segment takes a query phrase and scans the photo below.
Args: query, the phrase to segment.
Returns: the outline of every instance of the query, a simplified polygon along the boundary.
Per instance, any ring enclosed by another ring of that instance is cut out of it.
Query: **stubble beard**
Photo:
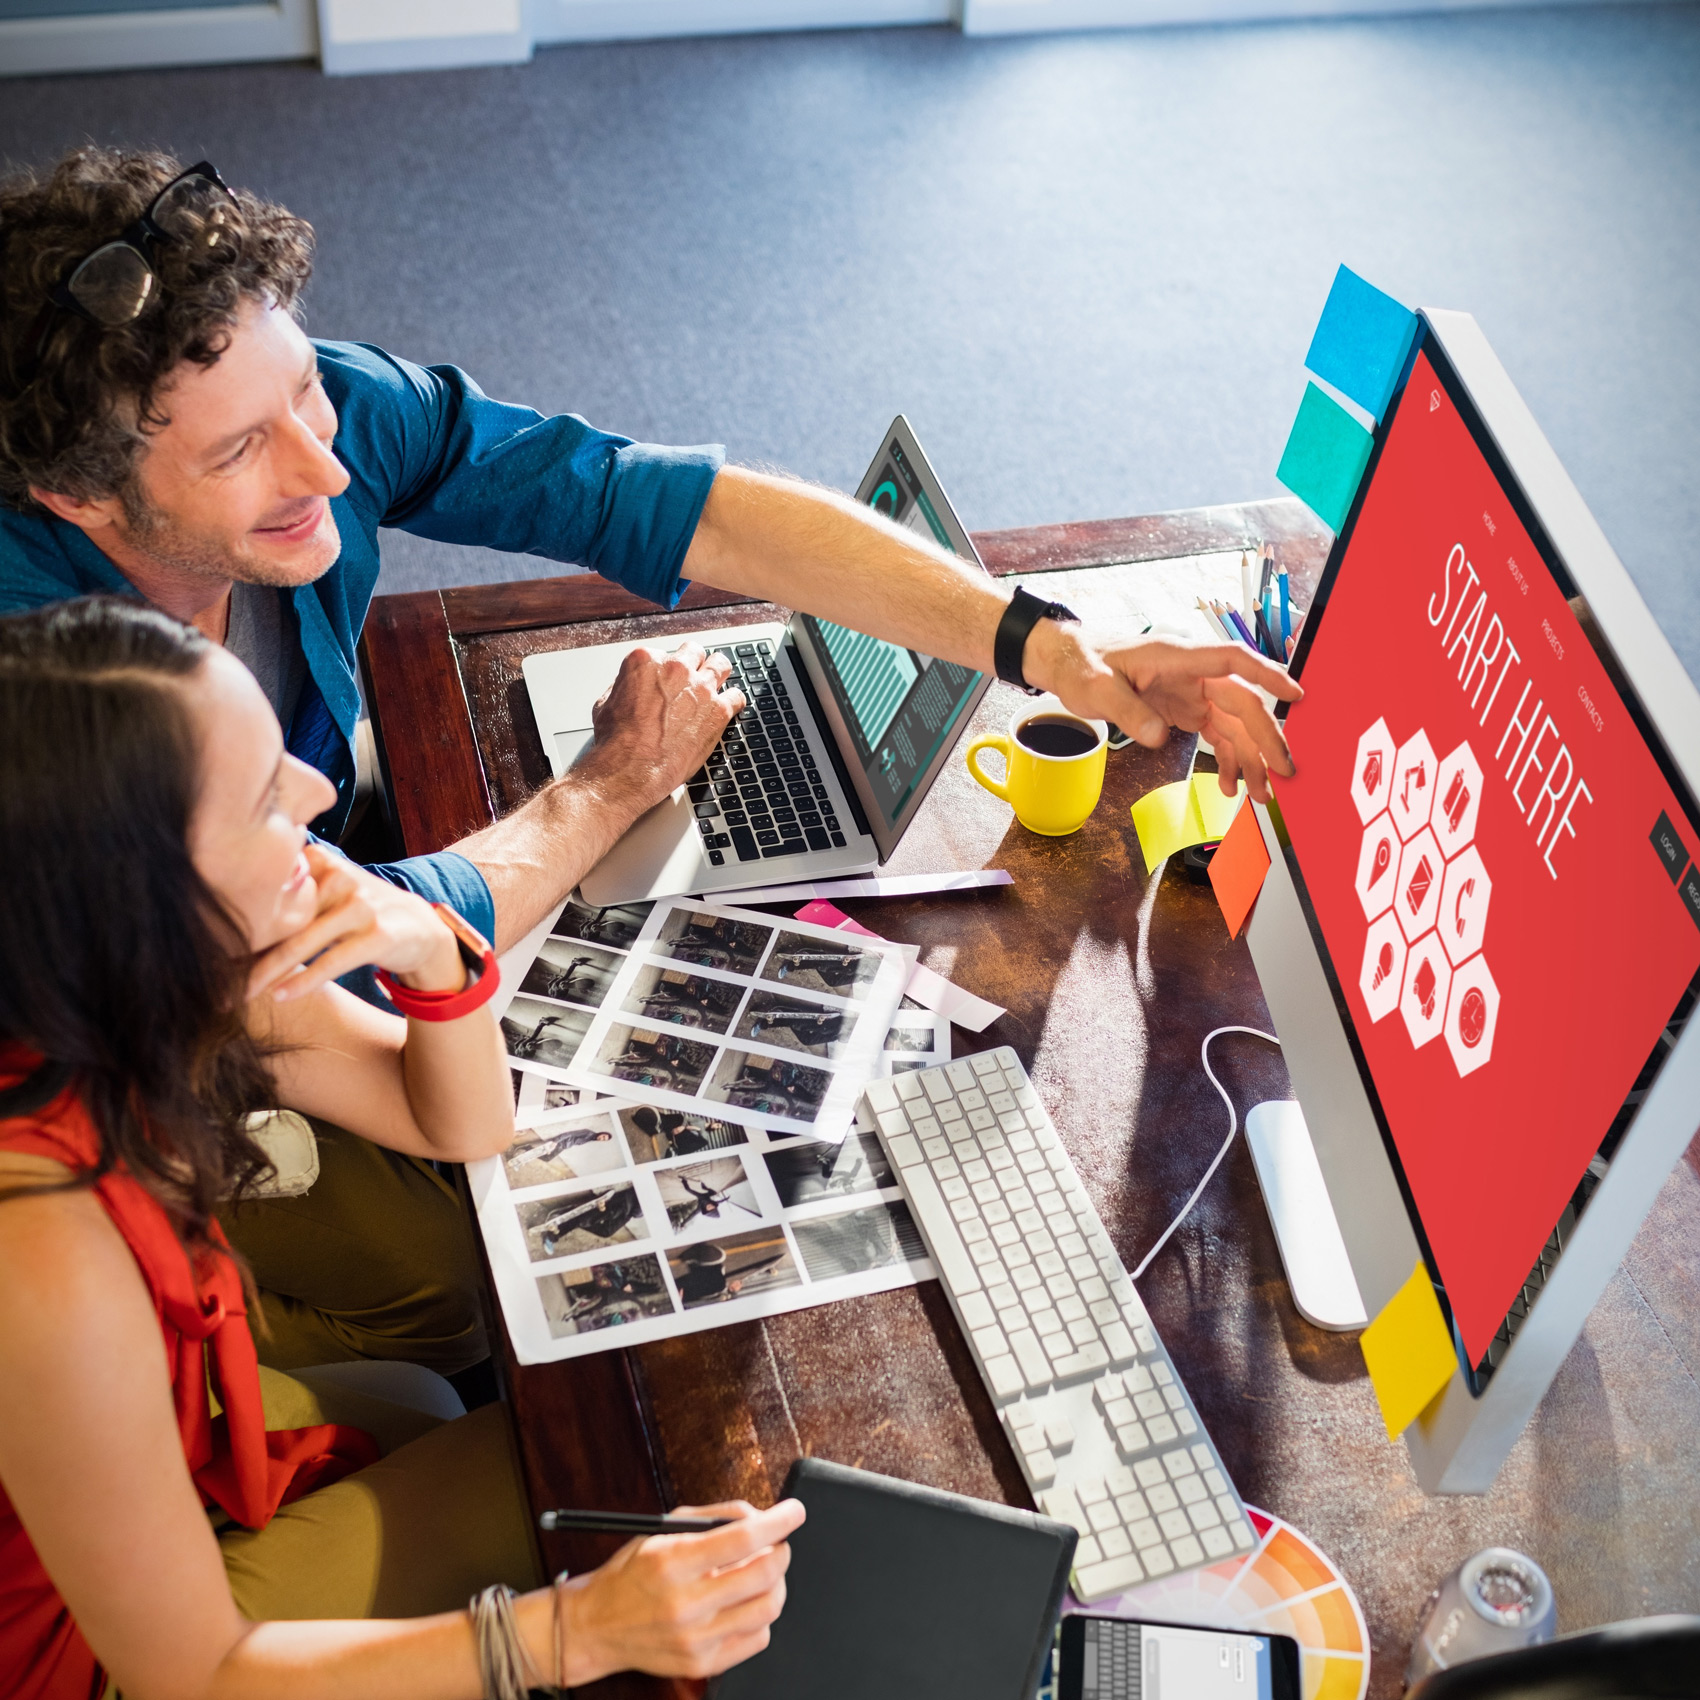
[[[121,496],[125,525],[125,543],[169,571],[208,580],[229,581],[270,588],[293,589],[319,578],[334,562],[341,550],[334,514],[328,510],[313,543],[315,558],[322,555],[310,572],[258,557],[180,525],[169,513],[148,503],[139,491],[132,487]]]

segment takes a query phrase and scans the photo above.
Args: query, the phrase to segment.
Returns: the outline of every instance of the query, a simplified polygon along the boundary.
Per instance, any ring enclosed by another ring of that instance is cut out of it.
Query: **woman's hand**
[[[465,969],[455,937],[429,904],[413,893],[381,879],[319,845],[310,843],[304,851],[317,889],[317,911],[308,925],[263,953],[252,966],[249,983],[250,1001],[266,994],[279,1003],[303,997],[352,970],[367,965],[384,969],[413,989],[455,991],[465,984]]]
[[[733,1518],[724,1528],[701,1534],[649,1536],[629,1543],[602,1567],[563,1584],[563,1674],[566,1686],[575,1687],[617,1670],[635,1669],[666,1676],[706,1677],[720,1672],[764,1649],[785,1600],[784,1577],[791,1554],[785,1539],[804,1521],[804,1506],[788,1499],[763,1512],[742,1501],[700,1508],[680,1507],[677,1514]],[[540,1669],[554,1673],[554,1649]]]

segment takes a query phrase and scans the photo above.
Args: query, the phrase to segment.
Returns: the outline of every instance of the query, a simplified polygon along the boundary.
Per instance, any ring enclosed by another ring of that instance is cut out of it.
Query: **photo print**
[[[533,1262],[600,1250],[617,1243],[649,1237],[635,1190],[628,1182],[520,1204],[515,1206],[529,1256]]]
[[[674,1314],[658,1259],[652,1255],[600,1263],[591,1267],[538,1277],[537,1286],[550,1336],[559,1339]]]
[[[792,1232],[811,1281],[830,1281],[900,1264],[920,1265],[928,1258],[919,1230],[904,1203],[895,1200],[842,1214],[793,1224]]]
[[[655,1185],[675,1236],[707,1226],[723,1230],[748,1226],[760,1220],[763,1213],[740,1157],[732,1156],[655,1172]]]
[[[521,982],[520,991],[540,997],[596,1008],[600,1006],[623,964],[623,956],[592,945],[553,938],[544,941],[532,966]]]
[[[738,1123],[716,1119],[704,1114],[646,1105],[619,1108],[618,1118],[635,1162],[641,1165],[735,1147],[747,1143],[746,1130]]]
[[[859,1011],[828,1007],[772,991],[759,984],[754,988],[736,1026],[734,1037],[754,1040],[775,1048],[802,1051],[818,1057],[836,1057],[848,1049]]]
[[[876,952],[860,949],[837,938],[827,939],[786,931],[779,933],[759,977],[797,990],[822,992],[845,998],[862,998],[880,974],[885,957]]]
[[[658,964],[647,964],[639,972],[623,1003],[624,1011],[649,1021],[725,1034],[746,991],[742,985],[695,974],[683,968]]]
[[[641,1087],[660,1089],[688,1096],[695,1094],[712,1064],[716,1052],[711,1046],[671,1033],[615,1024],[608,1029],[590,1066],[598,1073]]]
[[[680,1299],[687,1310],[760,1295],[777,1289],[798,1286],[801,1279],[782,1228],[777,1225],[720,1239],[699,1242],[668,1250],[667,1258]]]
[[[741,976],[752,976],[774,934],[771,928],[692,908],[678,908],[668,915],[650,949],[652,954]]]
[[[612,1108],[600,1114],[570,1117],[520,1130],[501,1158],[509,1187],[516,1190],[583,1178],[628,1166],[628,1158]]]
[[[597,908],[583,903],[575,893],[567,902],[548,930],[553,938],[599,944],[618,951],[628,951],[637,938],[653,907],[652,903],[640,903],[604,908]]]
[[[930,1056],[936,1043],[936,1034],[932,1025],[905,1021],[901,1011],[885,1035],[884,1049],[889,1052],[899,1052]]]
[[[516,1125],[523,1128],[534,1125],[543,1118],[593,1098],[594,1094],[533,1072],[514,1067],[509,1070],[513,1078]]]
[[[861,1192],[878,1190],[896,1184],[894,1173],[876,1136],[856,1131],[839,1144],[816,1142],[791,1145],[764,1152],[763,1159],[782,1207],[786,1209]]]
[[[563,1069],[571,1063],[592,1025],[593,1013],[516,994],[510,1002],[500,1021],[507,1050],[514,1059]]]
[[[723,1051],[713,1079],[704,1092],[705,1097],[744,1110],[805,1123],[815,1121],[834,1077],[825,1071],[781,1059],[740,1052]]]

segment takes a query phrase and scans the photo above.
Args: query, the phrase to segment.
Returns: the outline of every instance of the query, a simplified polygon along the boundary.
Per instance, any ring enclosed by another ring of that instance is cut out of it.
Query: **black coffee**
[[[1098,741],[1094,731],[1073,719],[1055,715],[1041,715],[1027,721],[1020,726],[1016,734],[1019,742],[1032,751],[1049,757],[1066,758],[1083,755],[1094,749]]]

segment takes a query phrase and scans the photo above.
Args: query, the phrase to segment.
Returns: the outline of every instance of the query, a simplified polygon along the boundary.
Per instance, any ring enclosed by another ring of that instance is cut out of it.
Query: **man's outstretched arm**
[[[489,885],[496,918],[494,945],[499,954],[508,950],[551,912],[636,820],[698,769],[746,700],[738,689],[724,689],[730,670],[725,658],[689,641],[672,653],[640,648],[627,657],[611,690],[593,712],[596,741],[567,775],[547,786],[519,810],[451,847],[474,863]]]
[[[1011,593],[997,581],[838,492],[728,466],[715,477],[685,561],[684,577],[804,611],[959,664],[991,671],[994,635]],[[1253,797],[1268,800],[1268,770],[1290,776],[1293,766],[1284,738],[1257,690],[1291,702],[1303,693],[1284,671],[1241,645],[1196,646],[1156,639],[1111,646],[1097,641],[1086,627],[1040,620],[1027,640],[1022,669],[1028,682],[1053,693],[1082,717],[1108,720],[1148,747],[1162,745],[1171,726],[1202,733],[1218,755],[1223,789],[1231,793],[1242,772]]]

